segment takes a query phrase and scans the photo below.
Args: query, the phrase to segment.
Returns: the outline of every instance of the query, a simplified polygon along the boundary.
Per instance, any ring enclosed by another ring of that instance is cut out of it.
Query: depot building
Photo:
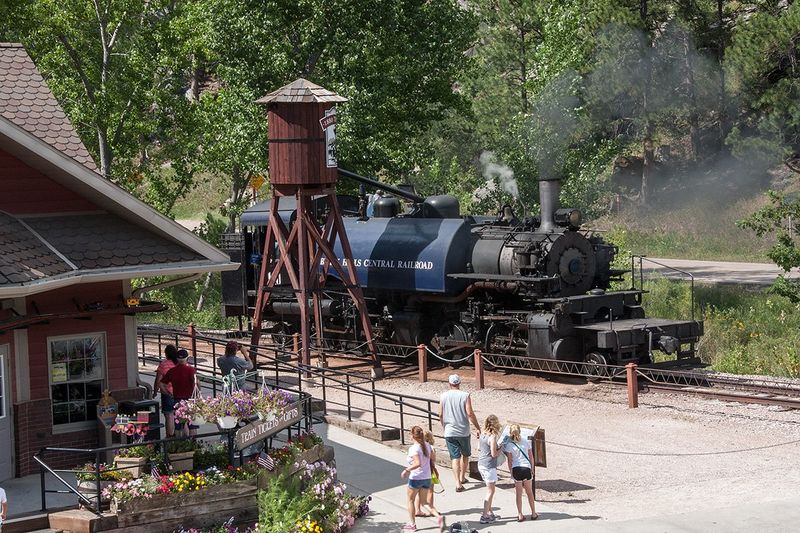
[[[45,446],[90,448],[98,445],[96,406],[105,388],[118,400],[143,398],[144,390],[138,383],[136,331],[137,313],[164,310],[163,304],[136,298],[141,294],[131,290],[131,278],[158,277],[177,282],[191,279],[194,274],[238,268],[228,256],[99,175],[96,165],[22,45],[0,43],[0,480],[39,472],[32,455]],[[58,457],[49,457],[47,464],[58,465]]]

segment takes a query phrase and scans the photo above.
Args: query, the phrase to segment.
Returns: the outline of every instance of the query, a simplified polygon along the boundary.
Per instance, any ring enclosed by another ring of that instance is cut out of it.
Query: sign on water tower
[[[331,108],[325,111],[324,117],[320,119],[320,125],[325,133],[326,155],[326,164],[327,168],[337,168],[336,149],[336,136],[335,132],[336,126],[336,108]]]

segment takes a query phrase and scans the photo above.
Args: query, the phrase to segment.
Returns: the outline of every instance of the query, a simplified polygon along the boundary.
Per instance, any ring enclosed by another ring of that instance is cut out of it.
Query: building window
[[[105,339],[102,333],[88,335],[53,338],[48,339],[50,360],[49,369],[51,390],[53,426],[93,421],[96,416],[96,406],[101,397],[104,386],[105,368]]]

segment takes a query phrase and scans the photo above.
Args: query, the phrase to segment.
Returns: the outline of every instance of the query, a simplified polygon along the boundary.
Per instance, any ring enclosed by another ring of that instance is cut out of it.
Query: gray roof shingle
[[[74,270],[68,264],[49,248],[33,233],[15,218],[0,211],[0,286],[4,285],[24,283],[67,272]]]
[[[79,215],[36,217],[25,219],[26,223],[62,254],[82,270],[89,270],[106,268],[162,264],[205,260],[203,256],[112,214],[85,214]]]
[[[7,43],[0,43],[0,115],[80,163],[92,170],[97,171],[96,164],[85,147],[31,59],[21,44]]]

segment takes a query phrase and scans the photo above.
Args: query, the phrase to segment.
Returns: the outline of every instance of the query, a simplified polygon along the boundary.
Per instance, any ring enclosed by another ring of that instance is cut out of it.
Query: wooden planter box
[[[194,451],[188,451],[190,452],[170,453],[168,455],[169,461],[173,471],[177,472],[180,471],[188,471],[193,469],[193,463]]]
[[[197,491],[155,496],[149,499],[137,499],[125,502],[112,501],[111,511],[116,513],[117,528],[122,531],[140,531],[144,532],[171,531],[178,526],[199,528],[217,526],[225,522],[232,517],[237,522],[256,521],[258,513],[256,479],[214,486]]]
[[[120,457],[118,456],[114,458],[114,464],[116,468],[126,470],[135,478],[141,477],[145,465],[147,461],[144,457]]]
[[[272,478],[280,472],[295,474],[298,470],[292,464],[272,472],[264,470],[257,479],[209,487],[198,491],[154,496],[149,499],[137,499],[126,502],[111,502],[111,512],[99,516],[84,510],[61,511],[49,515],[51,529],[69,531],[73,533],[160,533],[181,528],[208,528],[218,526],[233,517],[235,523],[254,523],[258,517],[257,491],[268,486]],[[318,444],[299,456],[297,462],[323,460],[331,464],[334,459],[333,448]]]

